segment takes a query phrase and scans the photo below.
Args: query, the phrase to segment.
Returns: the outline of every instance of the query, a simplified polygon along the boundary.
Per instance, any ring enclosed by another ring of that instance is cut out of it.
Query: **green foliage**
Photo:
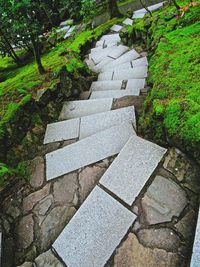
[[[82,0],[81,3],[81,9],[80,13],[82,16],[84,21],[87,22],[94,18],[97,14],[98,10],[97,7],[96,0]]]

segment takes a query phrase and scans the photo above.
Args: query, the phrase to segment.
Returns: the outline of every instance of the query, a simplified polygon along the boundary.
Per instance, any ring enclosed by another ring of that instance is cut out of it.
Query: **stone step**
[[[139,66],[131,69],[125,70],[107,71],[100,73],[98,77],[98,81],[107,80],[122,80],[122,79],[126,80],[131,79],[146,78],[147,76],[147,66]]]
[[[91,54],[90,53],[89,58],[93,60],[95,64],[97,64],[101,62],[104,58],[109,57],[115,59],[116,59],[129,50],[130,49],[126,46],[121,45],[117,46],[114,46],[103,49],[104,50],[97,53]]]
[[[115,33],[117,34],[111,34],[103,35],[100,39],[100,41],[111,42],[120,42],[121,40],[120,35],[119,37],[119,33]]]
[[[90,96],[90,99],[100,99],[108,97],[109,98],[111,97],[115,99],[120,98],[126,96],[139,96],[140,94],[140,90],[138,87],[137,89],[133,89],[119,90],[114,90],[98,91],[93,91]]]
[[[114,32],[117,32],[118,33],[122,30],[123,26],[115,24],[115,25],[112,26],[110,30]]]
[[[129,62],[136,59],[140,57],[140,55],[133,49],[125,53],[114,61],[106,65],[105,66],[105,67],[101,69],[105,71],[110,69],[111,68],[115,67],[124,63]]]
[[[56,251],[68,267],[104,267],[107,262],[116,248],[120,243],[137,217],[132,212],[127,209],[98,186],[96,186],[68,224],[54,243],[53,246]]]
[[[133,17],[132,17],[133,19],[138,18],[143,18],[147,12],[147,10],[143,8],[143,9],[138,10],[133,13]],[[149,6],[148,7],[149,10],[152,11],[156,10],[161,8],[165,2],[162,2]]]
[[[67,140],[76,138],[82,139],[89,136],[97,133],[111,127],[127,121],[131,122],[136,130],[136,123],[135,112],[134,107],[129,106],[124,108],[119,109],[100,113],[87,116],[79,118],[54,123],[47,125],[47,129],[45,134],[44,143],[45,144],[53,142]]]
[[[192,256],[190,264],[190,267],[199,267],[200,259],[200,248],[199,250],[200,246],[200,208],[199,211],[197,223],[195,235],[195,240],[194,240]]]
[[[132,25],[133,24],[133,20],[129,18],[126,18],[123,22],[124,25]]]
[[[154,171],[162,159],[167,150],[155,144],[145,140],[135,135],[129,139],[129,140],[114,161],[100,180],[100,184],[101,184],[129,205],[131,206]]]
[[[133,126],[130,122],[126,122],[95,134],[89,137],[83,139],[77,142],[57,150],[46,155],[46,176],[47,180],[49,180],[79,169],[104,159],[111,156],[118,154],[131,136],[135,133]]]
[[[62,109],[61,113],[59,117],[59,120],[63,120],[76,118],[85,116],[93,114],[107,111],[111,110],[113,101],[113,99],[105,98],[107,99],[91,100],[87,100],[69,101],[65,102]]]

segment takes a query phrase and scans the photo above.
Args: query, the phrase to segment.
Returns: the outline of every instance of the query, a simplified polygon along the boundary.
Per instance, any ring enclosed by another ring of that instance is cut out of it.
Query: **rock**
[[[189,167],[189,163],[184,156],[178,149],[174,148],[173,148],[171,149],[170,149],[169,153],[166,157],[164,162],[163,167],[169,171],[174,174],[179,181],[183,181],[184,178],[187,171]]]
[[[25,262],[25,263],[17,267],[33,267],[34,266],[33,263],[29,262]]]
[[[53,251],[49,250],[48,251],[38,256],[35,260],[35,262],[37,267],[64,267],[64,266],[55,256],[52,252]]]
[[[195,230],[196,223],[197,219],[197,214],[192,210],[190,210],[179,222],[175,224],[175,227],[177,230],[184,238],[187,242],[191,242],[193,238]]]
[[[32,214],[28,214],[30,215],[25,216],[20,220],[17,231],[18,236],[18,240],[17,240],[19,248],[24,248],[24,249],[29,247],[33,241],[34,237],[34,223]]]
[[[164,250],[160,249],[152,249],[143,247],[138,241],[135,235],[131,233],[130,233],[127,238],[119,249],[118,248],[114,259],[114,267],[153,267],[157,266],[162,267],[180,267],[179,262],[180,264],[180,259],[178,255],[174,253],[168,252]]]
[[[68,206],[64,206],[62,207],[58,206],[51,210],[51,211],[44,220],[41,225],[39,236],[38,238],[42,241],[41,242],[40,244],[43,250],[47,249],[55,240],[68,222],[72,217],[76,211],[75,208]]]
[[[76,202],[74,203],[74,201],[76,193],[78,189],[78,177],[76,172],[75,172],[68,174],[57,180],[56,181],[53,185],[53,194],[55,202],[57,202],[60,204],[66,205],[70,203],[73,203],[73,205],[74,205],[78,204]]]
[[[39,220],[39,224],[40,226],[45,217],[45,215],[51,206],[53,202],[53,197],[54,196],[50,195],[40,201],[35,207],[34,210],[34,212],[37,216]]]
[[[147,190],[147,191],[142,200],[142,206],[144,213],[144,217],[148,224],[154,224],[166,222],[172,221],[171,220],[174,215],[178,217],[183,210],[187,204],[187,197],[185,191],[171,179],[167,179],[161,176],[156,176],[154,180]]]
[[[10,207],[9,205],[6,211],[6,213],[10,215],[13,219],[16,219],[20,214],[21,213],[19,208],[18,207],[13,204],[15,203],[11,203]]]
[[[98,182],[106,170],[107,169],[97,166],[90,166],[85,168],[80,172],[79,177],[79,183],[80,187],[79,190],[80,202],[82,203],[95,186]]]
[[[75,143],[77,140],[78,139],[70,139],[72,140],[68,140],[64,141],[61,147],[64,147],[71,144]]]
[[[42,185],[44,181],[45,172],[44,171],[44,159],[41,157],[36,157],[36,158],[32,160],[30,166],[28,168],[28,172],[30,176],[30,182],[31,186],[35,189],[37,189],[42,186]]]
[[[52,143],[44,145],[43,145],[39,147],[38,148],[39,153],[44,156],[45,155],[48,153],[49,153],[58,149],[60,145],[60,143],[58,142],[54,142],[56,143]]]
[[[140,243],[146,247],[152,248],[152,249],[156,248],[163,249],[169,252],[177,252],[180,245],[181,241],[178,235],[172,230],[168,228],[164,228],[156,229],[150,228],[152,229],[143,229],[138,232],[137,235],[138,238]]]
[[[24,198],[23,203],[23,211],[26,212],[27,212],[33,209],[34,205],[42,199],[46,197],[49,193],[50,189],[50,184],[45,185],[42,189],[31,194]]]

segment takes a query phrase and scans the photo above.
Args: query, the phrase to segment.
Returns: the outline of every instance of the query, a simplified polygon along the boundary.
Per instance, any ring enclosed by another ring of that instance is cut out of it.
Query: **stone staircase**
[[[46,177],[48,181],[95,163],[107,158],[118,155],[87,198],[53,244],[53,248],[65,264],[69,267],[97,267],[104,266],[136,220],[137,216],[131,208],[135,200],[163,158],[167,150],[141,138],[136,135],[136,122],[134,105],[113,110],[112,109],[114,99],[126,96],[140,96],[140,90],[144,89],[148,63],[147,58],[142,56],[135,50],[120,44],[119,32],[123,26],[115,24],[111,29],[111,33],[103,36],[91,51],[86,62],[92,70],[99,73],[98,80],[91,84],[89,100],[69,101],[64,104],[59,118],[61,121],[48,125],[45,136],[44,144],[61,141],[76,139],[76,142],[54,151],[46,155]],[[126,19],[123,24],[132,24],[132,19]]]

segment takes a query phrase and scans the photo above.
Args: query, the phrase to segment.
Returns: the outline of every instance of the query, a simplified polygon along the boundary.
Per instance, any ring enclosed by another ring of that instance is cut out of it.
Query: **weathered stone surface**
[[[39,203],[35,205],[34,210],[34,212],[37,216],[39,220],[39,224],[40,226],[42,222],[45,218],[45,215],[51,206],[53,202],[53,197],[54,196],[50,195],[40,201]]]
[[[32,210],[35,204],[48,195],[50,190],[50,184],[45,185],[42,189],[31,194],[24,198],[23,203],[23,211],[26,212]]]
[[[18,244],[19,248],[26,248],[30,246],[33,241],[34,235],[34,231],[33,226],[34,228],[34,223],[32,214],[28,214],[30,215],[25,216],[20,220],[17,231],[18,235]]]
[[[169,153],[165,159],[163,166],[164,168],[168,170],[176,176],[179,181],[182,181],[184,178],[186,173],[189,168],[189,163],[184,156],[178,149],[174,148],[173,148],[169,150]]]
[[[97,81],[92,83],[90,90],[93,91],[99,91],[116,90],[121,90],[123,80],[118,80],[116,81]]]
[[[114,71],[113,80],[130,79],[146,78],[147,76],[147,67],[145,66],[137,66],[139,67],[135,67],[129,70],[120,70]]]
[[[29,262],[25,262],[25,263],[17,267],[33,267],[34,266],[33,263]]]
[[[35,261],[37,267],[64,267],[64,266],[55,256],[51,250],[46,251],[48,252],[43,253],[36,258]]]
[[[127,82],[126,90],[135,89],[140,89],[144,88],[146,82],[145,79],[129,79]]]
[[[135,220],[136,216],[124,207],[107,193],[97,186],[82,205],[76,214],[65,228],[53,245],[59,255],[68,267],[90,267],[94,266],[103,267],[132,224]]]
[[[105,69],[111,71],[122,70],[127,69],[125,70],[132,69],[132,67],[131,62],[125,62],[125,63],[108,68],[110,69]],[[103,68],[102,70],[104,70]]]
[[[76,201],[76,193],[78,189],[78,174],[74,172],[66,175],[65,175],[61,178],[55,181],[53,185],[53,193],[55,202],[59,202],[57,203],[66,205],[72,203],[70,204],[76,205],[77,203],[73,201]]]
[[[111,108],[113,99],[103,99],[101,100],[87,100],[73,101],[65,102],[59,118],[60,120],[69,119],[85,116],[92,114],[93,114],[110,110]]]
[[[151,228],[149,229],[143,229],[138,232],[137,235],[140,242],[140,244],[144,245],[146,247],[152,248],[152,249],[156,248],[163,249],[169,252],[177,252],[181,244],[181,241],[178,235],[172,230],[168,228],[164,228],[156,229]]]
[[[44,139],[44,144],[71,139],[78,138],[79,136],[79,132],[80,120],[81,119],[78,118],[74,119],[58,122],[50,124],[47,125],[47,127]]]
[[[41,242],[40,244],[42,248],[44,250],[48,248],[55,240],[68,222],[72,217],[76,211],[75,208],[68,206],[61,206],[63,207],[58,206],[51,210],[51,211],[48,215],[44,220],[41,225],[40,231],[39,238]]]
[[[100,181],[100,183],[124,201],[131,206],[138,195],[148,180],[166,152],[166,149],[160,147],[155,144],[145,140],[135,135],[131,137],[119,154],[118,156],[103,176]]]
[[[101,40],[99,41],[96,42],[96,47],[103,47],[105,40]]]
[[[95,91],[91,93],[90,98],[91,99],[97,99],[108,98],[106,97],[111,98],[115,98],[113,99],[120,98],[126,96],[132,96],[130,95],[138,96],[140,93],[140,89],[136,89],[132,88],[134,89],[118,90],[101,91]]]
[[[30,165],[29,165],[27,170],[30,176],[30,183],[33,188],[37,189],[42,186],[42,185],[44,181],[45,172],[44,171],[44,159],[41,157],[37,157],[31,161]]]
[[[151,184],[142,200],[142,205],[145,215],[146,221],[150,224],[154,224],[171,221],[173,215],[178,217],[183,210],[187,204],[187,197],[185,191],[171,179],[167,179],[161,176],[156,176],[156,177],[152,184]]]
[[[147,57],[143,57],[132,61],[131,64],[133,68],[139,66],[143,65],[148,66],[148,62]]]
[[[116,32],[120,32],[123,27],[120,25],[113,25],[110,30]]]
[[[107,169],[97,166],[88,166],[81,171],[79,175],[79,183],[80,187],[79,190],[80,202],[82,203],[86,198],[92,190],[97,184],[102,176],[106,170]]]
[[[124,122],[131,122],[134,126],[136,130],[136,123],[135,112],[134,107],[127,107],[125,108],[110,111],[96,114],[84,117],[81,118],[80,131],[80,139],[84,138],[91,135],[109,128],[113,126],[118,125]]]
[[[186,242],[191,242],[194,235],[195,228],[197,217],[196,213],[192,210],[190,210],[179,222],[175,224],[175,227],[179,233],[183,236]]]
[[[124,54],[118,58],[113,62],[110,63],[106,65],[103,69],[105,71],[111,68],[124,63],[127,62],[129,62],[136,59],[140,57],[140,55],[133,49],[129,51]],[[126,78],[121,78],[124,79]]]
[[[78,169],[89,165],[116,154],[118,154],[130,137],[134,134],[134,130],[130,122],[125,122],[117,126],[114,126],[109,129],[100,132],[89,137],[83,139],[73,144],[53,152],[46,155],[46,161],[47,181]]]
[[[180,259],[178,255],[174,253],[168,252],[164,250],[160,249],[152,249],[143,247],[138,241],[135,235],[131,233],[130,233],[127,238],[119,249],[117,249],[117,252],[114,259],[114,267],[153,267],[157,266],[162,267],[180,267]]]

